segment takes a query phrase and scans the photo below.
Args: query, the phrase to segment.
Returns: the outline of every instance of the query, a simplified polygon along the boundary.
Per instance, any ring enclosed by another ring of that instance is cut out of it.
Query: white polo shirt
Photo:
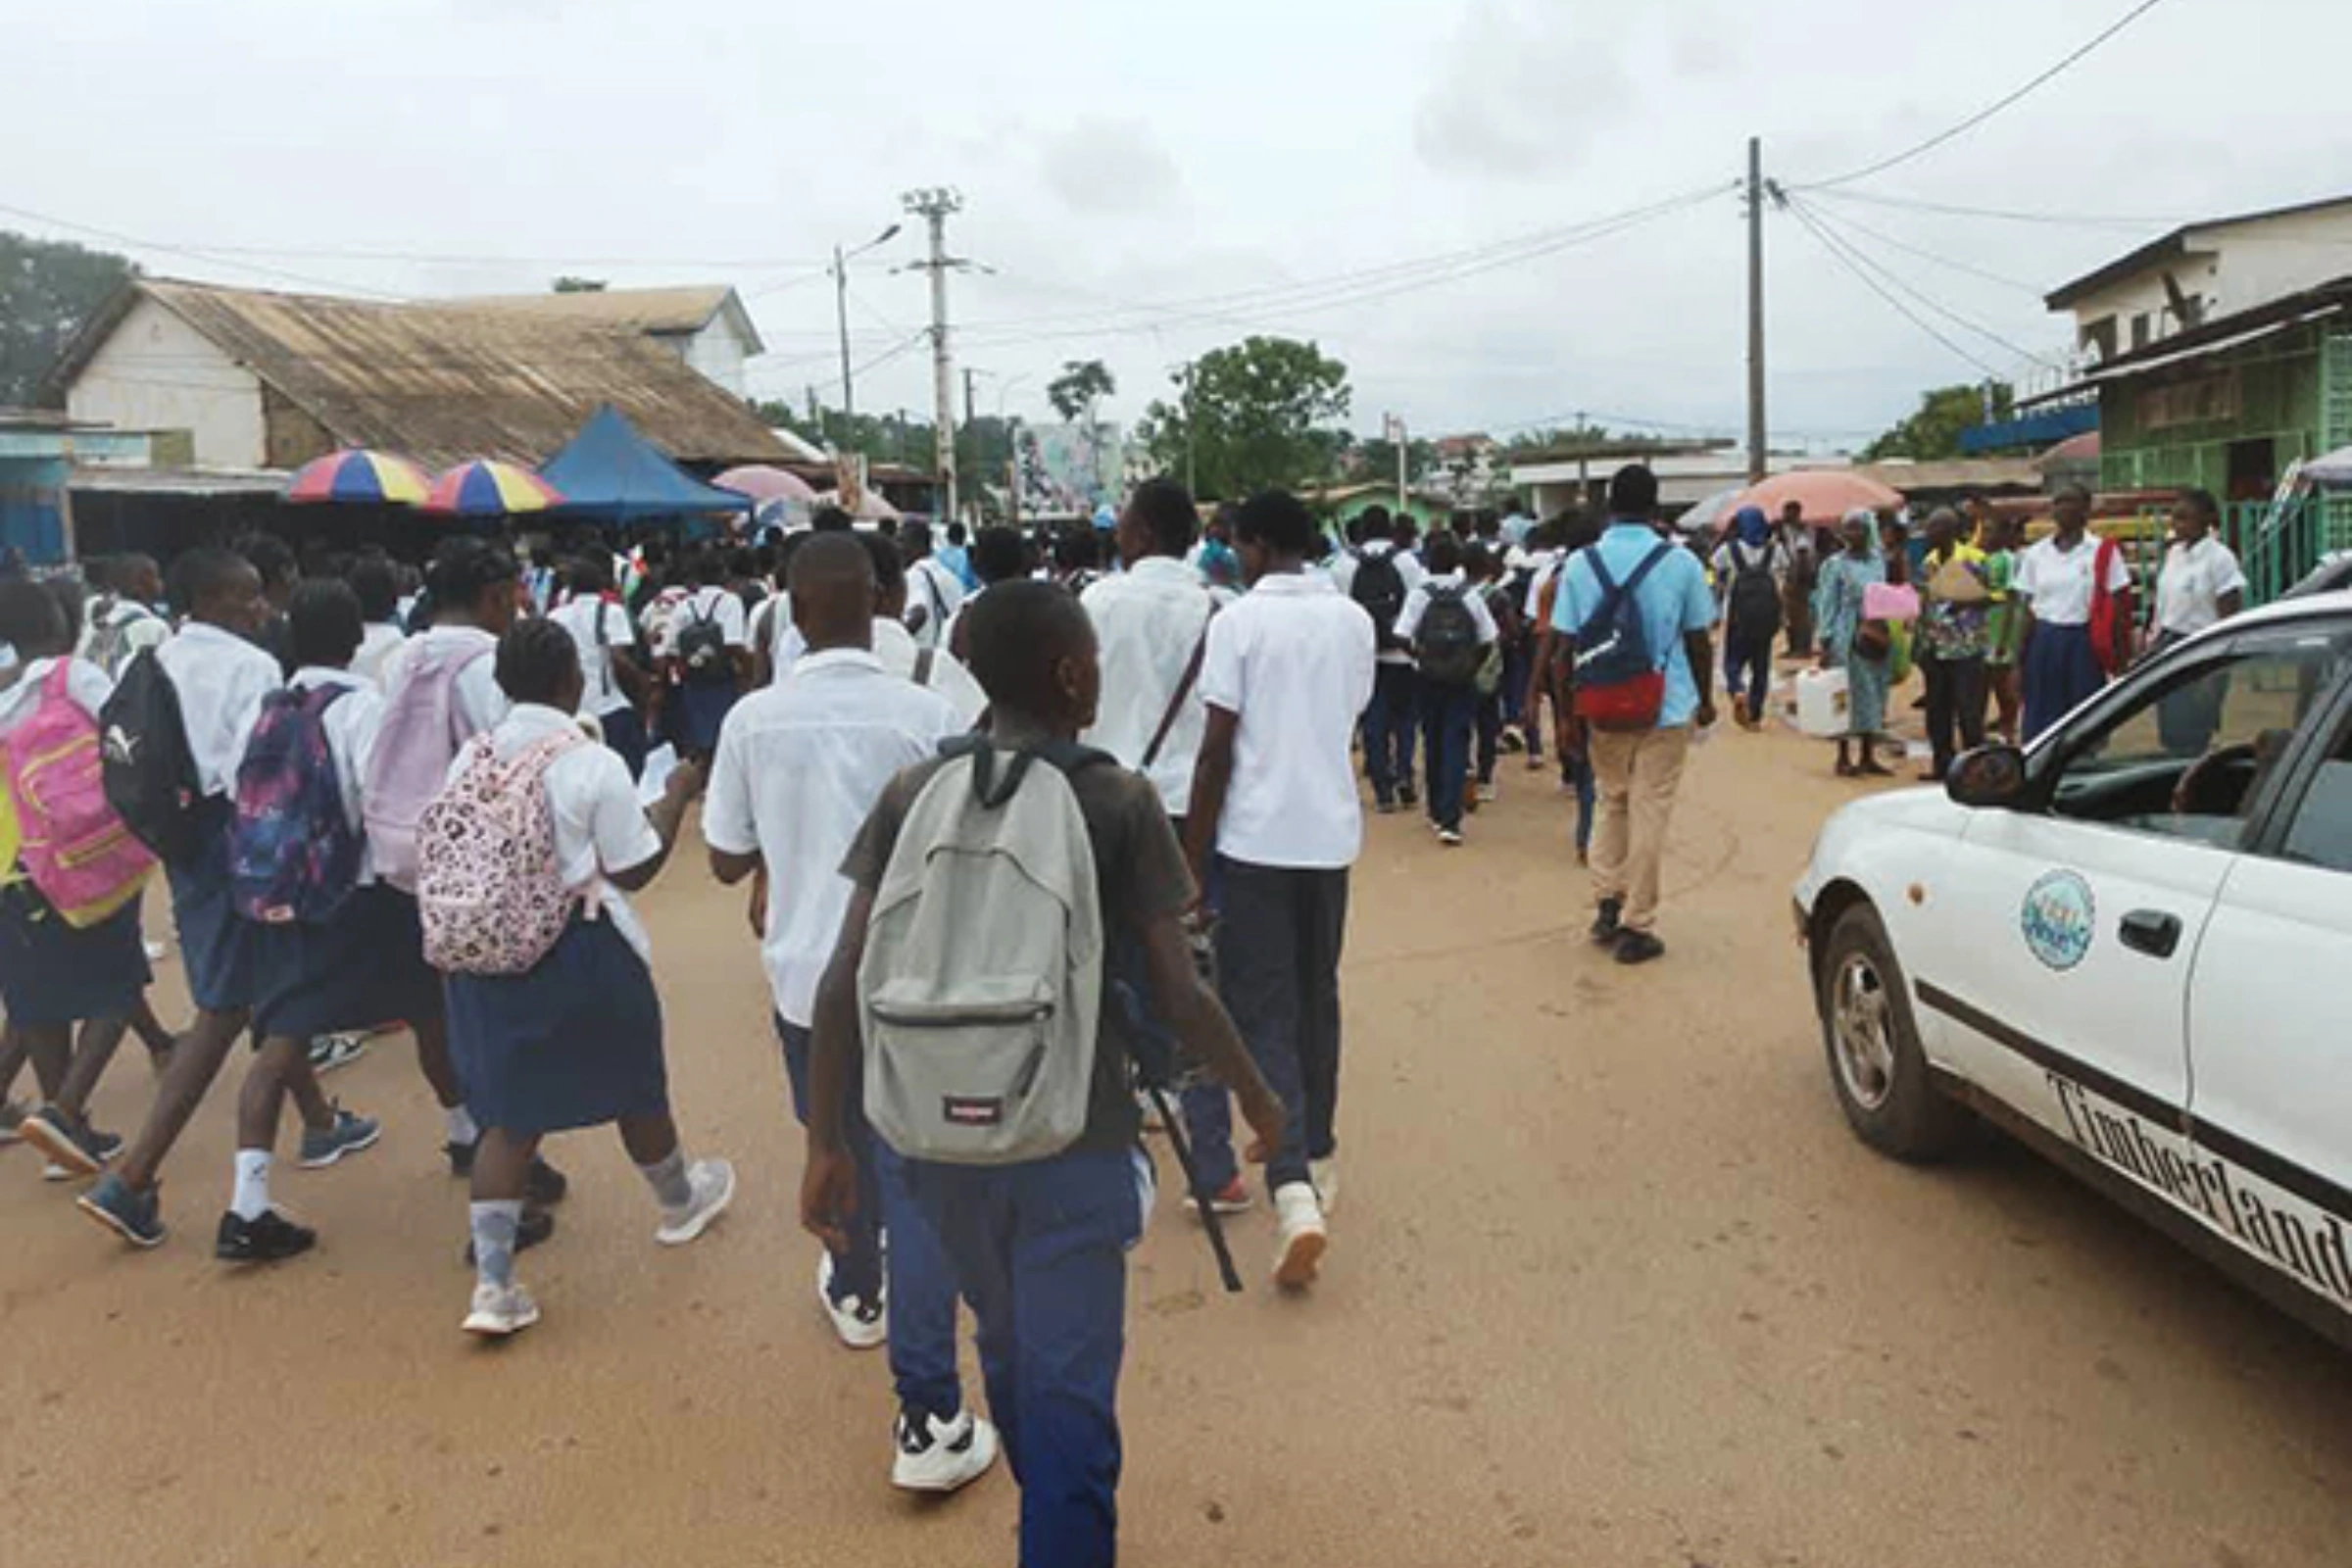
[[[969,669],[944,646],[931,649],[930,666],[921,685],[947,701],[956,713],[959,729],[968,729],[989,706],[987,695]],[[903,622],[877,617],[872,624],[872,651],[887,672],[913,683],[924,651]]]
[[[1417,557],[1410,553],[1396,554],[1393,540],[1374,540],[1361,547],[1360,555],[1374,557],[1394,557],[1401,584],[1408,597],[1427,577],[1426,569]],[[1358,554],[1343,552],[1329,565],[1329,579],[1343,597],[1351,597],[1354,578],[1360,563]],[[1378,662],[1396,665],[1409,665],[1413,662],[1408,650],[1383,649],[1378,654]]]
[[[347,693],[326,709],[322,722],[329,758],[333,762],[347,822],[354,832],[364,834],[365,779],[380,726],[384,698],[371,682],[355,671],[324,666],[302,666],[288,684],[299,693],[324,688],[341,688]],[[359,882],[364,886],[376,881],[371,851],[363,850]]]
[[[1261,866],[1321,869],[1350,866],[1362,848],[1361,808],[1349,754],[1353,729],[1374,686],[1375,643],[1371,619],[1364,610],[1320,576],[1274,574],[1260,578],[1252,590],[1211,621],[1200,683],[1204,703],[1238,716],[1233,771],[1218,833],[1217,851],[1232,858]]]
[[[510,704],[495,675],[497,638],[484,629],[464,625],[440,625],[409,640],[385,662],[382,685],[388,699],[399,691],[419,660],[429,655],[436,660],[464,656],[470,658],[456,678],[453,694],[465,739],[498,726],[509,713]]]
[[[0,739],[4,739],[35,712],[42,692],[58,661],[54,658],[35,659],[7,690],[0,692]],[[99,664],[75,655],[69,660],[65,695],[96,723],[115,684]]]
[[[740,596],[725,587],[712,585],[697,588],[680,600],[663,624],[660,651],[666,656],[675,656],[679,638],[688,624],[708,619],[718,627],[726,646],[733,649],[748,649],[748,614]]]
[[[366,625],[360,647],[353,657],[349,667],[351,672],[373,685],[379,693],[386,689],[385,672],[389,661],[409,639],[400,626],[392,622],[372,622]]]
[[[966,599],[966,592],[955,573],[932,557],[927,556],[906,567],[906,605],[910,616],[917,608],[924,612],[922,627],[912,633],[922,646],[945,646],[948,629]]]
[[[283,683],[278,661],[254,644],[217,625],[191,619],[155,654],[164,671],[172,679],[200,790],[208,797],[228,795],[233,789],[235,773],[264,698]]]
[[[2192,545],[2176,542],[2170,545],[2158,581],[2156,629],[2180,638],[2205,630],[2222,619],[2219,601],[2225,594],[2245,592],[2246,580],[2235,555],[2219,539],[2209,533]]]
[[[630,707],[629,699],[621,690],[612,672],[612,649],[632,647],[635,635],[625,605],[596,595],[576,598],[551,612],[547,618],[564,627],[577,645],[583,679],[580,712],[600,716]]]
[[[702,833],[710,848],[730,855],[760,854],[769,876],[767,918],[760,952],[776,1010],[786,1022],[805,1027],[811,1022],[815,989],[834,949],[853,889],[839,868],[882,790],[900,770],[936,756],[938,743],[963,729],[949,702],[892,673],[865,650],[833,649],[807,655],[778,682],[738,702],[722,725],[703,809]]]
[[[1081,738],[1085,745],[1109,753],[1124,766],[1139,769],[1216,607],[1197,570],[1178,559],[1153,555],[1143,560],[1123,574],[1095,581],[1080,598],[1095,627],[1100,652],[1101,689],[1096,722]],[[1207,716],[1198,678],[1172,722],[1150,775],[1170,816],[1183,816],[1190,799],[1192,778]]]
[[[2035,543],[2021,554],[2011,588],[2029,600],[2034,621],[2057,625],[2087,625],[2094,596],[2093,569],[2100,548],[2099,538],[2086,532],[2072,551],[2059,550],[2054,536]],[[2106,586],[2110,593],[2128,590],[2133,583],[2121,549],[2115,552]]]
[[[661,840],[647,816],[625,763],[609,748],[589,742],[566,751],[546,771],[542,784],[550,807],[558,874],[569,889],[594,893],[594,901],[635,952],[650,964],[653,955],[646,930],[618,889],[609,883],[610,872],[632,870],[660,854]],[[517,704],[490,733],[494,753],[504,760],[551,734],[580,731],[575,717],[541,704]],[[465,765],[466,748],[452,762],[450,777],[454,779]]]
[[[1409,591],[1402,611],[1395,627],[1396,635],[1409,642],[1415,637],[1430,603],[1432,588],[1448,588],[1459,590],[1476,625],[1479,644],[1483,647],[1496,642],[1499,634],[1484,593],[1467,589],[1462,570],[1429,576]]]

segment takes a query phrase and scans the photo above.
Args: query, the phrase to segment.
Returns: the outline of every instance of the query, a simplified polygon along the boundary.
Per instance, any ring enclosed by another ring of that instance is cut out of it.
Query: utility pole
[[[1401,417],[1391,415],[1384,416],[1385,435],[1396,449],[1396,483],[1398,508],[1400,512],[1409,511],[1408,476],[1408,440],[1406,424]]]
[[[906,211],[926,220],[929,236],[928,259],[916,265],[930,271],[936,433],[936,469],[942,493],[941,515],[951,519],[959,514],[955,452],[954,368],[950,339],[947,278],[950,269],[963,265],[947,255],[945,220],[962,208],[962,196],[953,188],[938,187],[909,191],[901,198]]]
[[[846,254],[841,244],[835,244],[832,274],[836,282],[837,325],[842,385],[842,403],[844,421],[844,448],[854,437],[855,408],[850,339],[847,312],[847,284],[846,262],[848,258],[875,249],[897,235],[902,225],[893,222],[870,241]]]
[[[1747,207],[1748,211],[1748,271],[1747,435],[1749,483],[1760,483],[1768,471],[1764,314],[1764,265],[1763,232],[1765,184],[1762,173],[1760,137],[1748,138]]]
[[[963,430],[974,438],[975,484],[977,488],[984,480],[985,468],[981,461],[976,425],[974,385],[976,372],[974,368],[967,366],[963,370],[964,403],[963,410]],[[980,513],[979,495],[973,497],[976,516]]]

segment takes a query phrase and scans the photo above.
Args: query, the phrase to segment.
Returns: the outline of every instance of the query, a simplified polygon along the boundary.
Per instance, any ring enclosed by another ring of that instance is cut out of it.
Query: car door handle
[[[2121,921],[2120,937],[2126,947],[2160,959],[2168,959],[2176,954],[2182,932],[2182,924],[2179,916],[2156,910],[2136,910],[2126,914]]]

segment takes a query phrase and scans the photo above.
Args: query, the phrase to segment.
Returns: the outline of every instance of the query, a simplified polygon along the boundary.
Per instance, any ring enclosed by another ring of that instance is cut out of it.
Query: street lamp
[[[846,253],[841,245],[836,244],[832,270],[837,286],[837,315],[846,440],[847,433],[854,430],[854,393],[847,309],[847,283],[846,261],[875,249],[892,239],[901,231],[902,224],[893,222],[867,243]]]

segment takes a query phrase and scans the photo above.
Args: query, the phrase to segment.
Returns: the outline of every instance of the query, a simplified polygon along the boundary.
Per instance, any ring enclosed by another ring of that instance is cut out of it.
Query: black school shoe
[[[527,1205],[519,1218],[515,1246],[516,1254],[528,1250],[551,1238],[556,1228],[554,1216],[544,1208]],[[465,1267],[475,1267],[476,1255],[473,1244],[469,1238],[466,1248],[464,1257]]]
[[[231,1211],[223,1213],[216,1240],[216,1259],[231,1263],[261,1263],[287,1259],[308,1251],[316,1245],[316,1232],[294,1223],[272,1208],[250,1221]]]
[[[1647,963],[1665,956],[1666,946],[1654,935],[1645,931],[1624,930],[1616,938],[1615,958],[1618,963],[1630,966]]]
[[[1590,930],[1591,939],[1595,946],[1605,947],[1615,945],[1621,935],[1622,900],[1604,899],[1598,902],[1596,916]]]

